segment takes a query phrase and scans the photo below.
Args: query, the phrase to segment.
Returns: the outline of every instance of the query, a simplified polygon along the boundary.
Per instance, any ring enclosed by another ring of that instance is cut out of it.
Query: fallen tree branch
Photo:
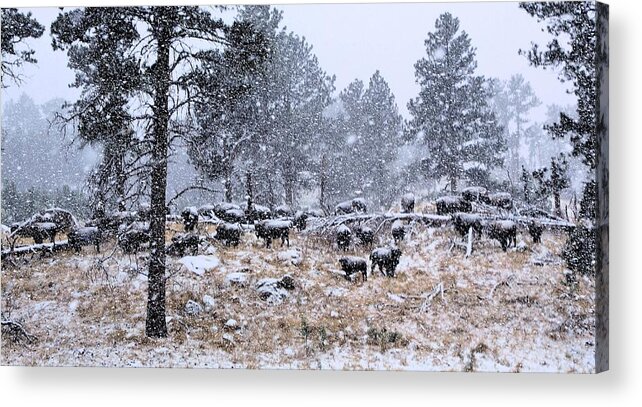
[[[443,282],[439,282],[429,293],[425,294],[425,299],[419,308],[419,312],[426,312],[430,304],[436,295],[440,295],[442,302],[445,302],[444,295],[444,287]]]

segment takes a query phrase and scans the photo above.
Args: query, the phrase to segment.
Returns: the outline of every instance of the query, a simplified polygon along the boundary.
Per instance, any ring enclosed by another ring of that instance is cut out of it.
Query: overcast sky
[[[543,106],[535,112],[533,119],[542,120],[546,104],[574,104],[574,97],[566,93],[555,72],[530,67],[525,57],[518,55],[518,50],[528,48],[532,40],[543,45],[550,37],[541,30],[544,26],[518,7],[518,3],[480,3],[431,3],[291,5],[277,6],[284,11],[283,24],[290,30],[307,38],[326,73],[335,74],[337,93],[357,77],[366,83],[370,77],[378,68],[390,85],[402,114],[407,117],[406,103],[418,93],[414,75],[414,63],[425,55],[424,41],[428,32],[433,31],[435,21],[441,13],[448,11],[460,19],[460,28],[468,33],[473,45],[477,50],[478,74],[505,79],[516,73],[521,73],[532,85]],[[74,99],[78,93],[67,86],[73,79],[73,73],[68,68],[65,52],[52,52],[49,26],[59,12],[58,8],[29,9],[47,28],[42,38],[30,41],[39,62],[34,66],[26,66],[23,71],[27,81],[20,87],[13,86],[2,90],[3,100],[17,98],[23,91],[40,103],[55,97]]]

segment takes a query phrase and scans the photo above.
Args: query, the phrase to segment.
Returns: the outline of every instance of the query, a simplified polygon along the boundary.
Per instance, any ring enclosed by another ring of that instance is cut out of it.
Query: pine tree
[[[421,86],[419,95],[409,103],[408,108],[412,118],[409,124],[411,132],[419,138],[427,148],[427,154],[422,163],[431,178],[448,178],[451,191],[456,191],[458,180],[466,175],[466,171],[489,173],[492,168],[502,164],[501,154],[505,148],[505,143],[501,135],[501,129],[494,114],[489,107],[489,100],[492,95],[490,87],[484,77],[474,75],[477,64],[475,58],[476,49],[471,46],[469,37],[465,31],[459,31],[459,20],[446,12],[437,19],[434,32],[430,32],[425,42],[427,57],[419,60],[415,65],[416,82]]]
[[[21,49],[20,45],[25,45],[24,40],[30,38],[40,38],[44,31],[44,26],[32,17],[30,12],[25,14],[20,12],[15,8],[3,8],[1,18],[2,35],[1,36],[1,53],[2,57],[1,70],[2,77],[1,82],[3,87],[9,87],[9,81],[19,84],[22,80],[21,76],[18,70],[24,63],[37,63],[34,50],[28,47]]]
[[[344,141],[336,152],[342,156],[344,165],[336,175],[353,190],[360,190],[379,206],[387,206],[393,198],[395,182],[391,166],[396,155],[402,132],[402,121],[393,94],[385,80],[377,70],[371,77],[367,89],[360,80],[353,81],[340,95],[344,113],[341,119],[343,123]]]
[[[140,152],[148,158],[146,165],[150,175],[150,191],[151,209],[147,315],[145,333],[151,337],[165,337],[167,333],[165,314],[166,275],[165,271],[165,227],[167,172],[169,150],[173,141],[184,134],[180,125],[201,93],[193,77],[194,67],[198,66],[210,55],[193,46],[194,39],[213,47],[221,45],[226,46],[229,27],[221,18],[215,18],[212,13],[196,6],[168,7],[84,8],[61,13],[52,25],[53,48],[66,49],[77,75],[75,85],[83,90],[78,106],[108,96],[103,93],[114,88],[118,96],[134,82],[136,91],[131,100],[139,109],[136,119],[144,130],[142,140],[146,148]],[[115,75],[115,67],[102,62],[102,56],[95,52],[110,45],[115,44],[133,58],[126,75]],[[109,83],[103,88],[86,76],[93,70],[100,71],[99,77],[109,77]],[[83,53],[86,58],[73,58]]]
[[[521,165],[520,153],[522,142],[526,141],[528,135],[533,133],[527,118],[530,111],[541,103],[535,94],[529,82],[527,82],[521,74],[515,74],[507,81],[500,83],[493,99],[494,110],[503,129],[507,147],[506,168],[512,174],[517,174]]]

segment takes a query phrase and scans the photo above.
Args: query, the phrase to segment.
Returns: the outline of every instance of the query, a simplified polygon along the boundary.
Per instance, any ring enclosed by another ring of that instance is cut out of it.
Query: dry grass
[[[94,265],[102,256],[85,247],[83,257],[64,253],[51,259],[35,260],[25,267],[2,270],[3,311],[10,309],[12,318],[22,321],[39,340],[28,347],[3,341],[2,363],[12,365],[83,365],[204,367],[386,369],[538,371],[590,371],[593,367],[594,338],[593,279],[583,278],[573,287],[562,284],[564,267],[558,256],[565,237],[545,232],[542,245],[532,247],[535,251],[550,250],[556,263],[536,266],[531,263],[531,250],[502,252],[498,244],[488,241],[477,242],[473,255],[467,259],[460,248],[450,250],[453,231],[416,226],[411,240],[401,244],[403,255],[396,279],[385,278],[378,272],[366,281],[347,281],[336,273],[339,255],[325,239],[292,233],[291,247],[301,249],[300,265],[279,259],[280,243],[268,250],[248,232],[238,248],[226,248],[214,242],[221,265],[199,277],[172,261],[169,269],[177,271],[167,283],[168,339],[154,340],[144,337],[146,285],[144,256],[124,256],[119,252],[101,268]],[[253,286],[260,278],[281,276],[288,273],[295,277],[296,287],[282,304],[270,305],[259,298]],[[214,307],[197,315],[186,315],[185,304],[189,299],[202,303],[204,294],[216,298]],[[225,275],[241,270],[250,274],[248,285],[241,286],[226,284]],[[367,257],[367,249],[354,249],[347,253]],[[230,318],[239,322],[236,329],[224,325]],[[436,287],[444,288],[428,301],[427,297]],[[169,227],[168,238],[181,228]],[[203,231],[213,232],[213,227],[202,225]],[[521,236],[529,246],[531,239]],[[103,253],[112,252],[108,244]]]

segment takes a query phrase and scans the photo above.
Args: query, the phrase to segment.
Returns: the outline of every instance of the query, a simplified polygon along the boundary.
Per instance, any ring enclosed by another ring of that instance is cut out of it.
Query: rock
[[[203,310],[202,306],[198,303],[192,300],[190,300],[186,303],[185,308],[185,312],[189,315],[196,315],[200,314]]]
[[[285,263],[289,263],[296,266],[302,263],[302,254],[300,248],[293,248],[288,250],[277,253],[277,259]]]
[[[238,322],[234,319],[229,319],[225,322],[224,327],[225,329],[230,330],[234,330],[238,329]]]
[[[524,252],[528,250],[529,248],[527,244],[522,240],[520,240],[516,245],[516,251],[520,252]]]
[[[210,311],[215,307],[216,303],[216,301],[212,296],[208,295],[204,295],[202,299],[205,309],[205,311],[209,312]]]
[[[296,287],[295,286],[294,280],[291,275],[287,274],[286,274],[279,280],[278,285],[282,288],[286,289],[287,290],[292,290]]]
[[[233,335],[229,333],[226,333],[222,335],[222,339],[226,342],[230,343],[230,344],[234,343],[234,339]]]
[[[266,278],[260,280],[256,285],[256,289],[258,293],[260,298],[265,301],[272,304],[277,304],[281,303],[284,299],[288,297],[289,295],[286,289],[281,286],[281,280],[272,278]]]
[[[246,273],[238,272],[234,272],[226,275],[225,279],[225,283],[229,286],[247,286],[248,282],[248,274]]]
[[[339,313],[336,311],[334,310],[330,312],[330,316],[333,318],[339,318]]]

